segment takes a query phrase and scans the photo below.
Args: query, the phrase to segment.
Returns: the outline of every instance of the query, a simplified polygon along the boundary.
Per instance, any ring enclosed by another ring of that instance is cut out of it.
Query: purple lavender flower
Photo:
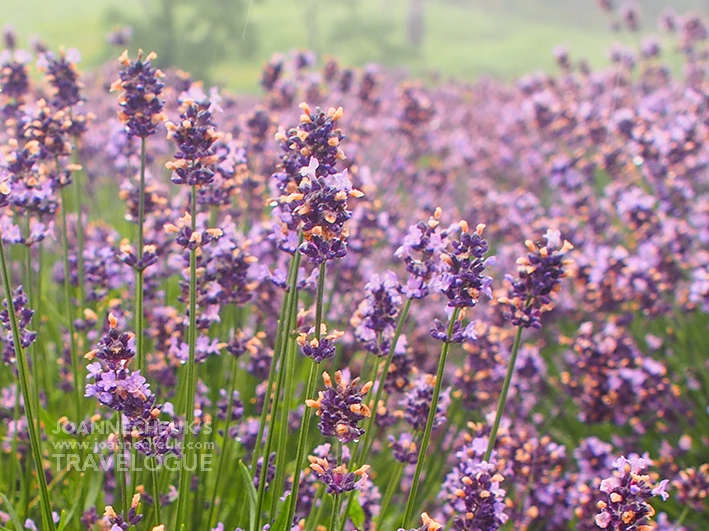
[[[388,437],[393,456],[398,461],[405,464],[415,464],[418,459],[418,448],[410,433],[403,433],[397,438],[392,435]]]
[[[373,275],[365,287],[366,297],[360,304],[351,322],[355,329],[355,337],[362,342],[367,350],[377,355],[387,355],[396,326],[396,320],[401,302],[401,287],[394,272],[388,271],[381,277],[377,274]]]
[[[518,258],[518,278],[515,279],[508,275],[507,278],[511,285],[510,295],[498,299],[499,303],[508,308],[508,315],[514,325],[524,327],[541,328],[541,314],[552,309],[552,293],[559,291],[561,279],[567,276],[569,267],[574,263],[564,256],[574,247],[565,240],[562,245],[559,231],[548,230],[545,235],[546,243],[540,242],[536,244],[529,239],[526,243],[529,252],[526,257]]]
[[[219,137],[214,126],[209,105],[205,103],[197,103],[187,99],[183,104],[177,125],[169,120],[165,123],[168,133],[168,138],[176,143],[177,149],[173,161],[166,162],[166,168],[172,171],[172,182],[176,184],[195,185],[200,187],[210,184],[214,177],[214,166],[219,160],[212,147],[214,143]]]
[[[650,475],[641,474],[649,464],[646,458],[631,454],[627,460],[623,455],[613,463],[615,474],[601,482],[600,489],[605,495],[598,503],[599,512],[595,519],[596,524],[602,529],[648,531],[654,527],[649,523],[655,512],[654,508],[647,502],[651,497],[660,496],[664,501],[670,495],[664,490],[669,480],[663,480],[655,485]]]
[[[19,50],[8,49],[0,52],[0,93],[2,96],[2,114],[5,119],[14,116],[20,107],[25,101],[30,89],[30,83],[29,76],[26,65],[32,60],[31,54],[23,50]]]
[[[406,271],[410,274],[410,278],[402,288],[402,292],[409,298],[416,299],[424,298],[428,295],[431,282],[437,277],[440,271],[440,258],[446,245],[446,241],[449,230],[440,230],[440,218],[442,214],[442,208],[437,208],[427,222],[421,221],[409,228],[409,232],[404,238],[402,245],[397,249],[395,256],[404,260]]]
[[[405,420],[416,430],[422,430],[426,425],[431,406],[436,377],[430,374],[424,374],[415,380],[410,390],[408,390],[400,403],[404,408],[403,415]],[[450,387],[440,393],[433,425],[434,429],[444,424],[447,420],[446,414],[450,401]]]
[[[40,150],[39,155],[41,159],[51,159],[65,157],[71,154],[73,148],[72,143],[72,130],[74,119],[66,109],[54,110],[50,108],[45,100],[39,100],[28,116],[23,133],[25,138],[37,141]],[[63,182],[59,176],[55,176],[58,185],[69,184]],[[73,169],[75,165],[71,165]]]
[[[309,334],[302,333],[296,338],[296,342],[300,345],[303,354],[318,363],[335,356],[336,348],[336,343],[345,333],[335,330],[330,334],[327,333],[327,326],[322,322],[320,335],[309,340],[308,339],[311,334],[314,335],[314,329],[310,330]]]
[[[143,515],[138,514],[138,506],[140,502],[140,494],[135,494],[132,499],[130,508],[126,515],[116,513],[112,506],[106,506],[104,514],[108,521],[108,524],[111,525],[110,531],[126,531],[135,526],[142,520]]]
[[[187,211],[184,216],[178,219],[178,224],[166,223],[163,229],[169,234],[176,234],[175,242],[182,247],[186,249],[192,250],[205,245],[219,238],[223,235],[223,230],[216,228],[210,228],[203,230],[197,230],[193,231],[191,227],[192,217]]]
[[[368,481],[368,475],[369,465],[364,465],[352,472],[348,472],[346,465],[342,464],[334,468],[331,467],[327,458],[321,458],[314,456],[309,456],[310,468],[316,473],[326,486],[326,492],[333,495],[337,495],[356,490],[362,490]]]
[[[335,388],[328,372],[323,372],[323,380],[326,386],[325,390],[320,392],[317,400],[307,399],[305,405],[317,409],[316,414],[320,419],[318,427],[324,436],[336,436],[341,443],[348,443],[356,440],[364,434],[364,430],[357,425],[358,423],[371,415],[369,408],[364,403],[363,397],[371,388],[373,383],[369,382],[358,388],[359,377],[348,384],[341,371],[336,371],[335,376]]]
[[[165,119],[162,111],[164,103],[160,98],[161,93],[164,85],[160,80],[164,75],[160,70],[152,67],[151,62],[158,57],[153,51],[143,60],[142,56],[143,52],[139,50],[138,55],[135,61],[130,60],[126,51],[118,58],[124,68],[119,72],[119,78],[111,86],[111,91],[122,90],[119,100],[120,109],[118,113],[119,120],[124,124],[125,130],[129,137],[133,136],[143,138],[156,134],[157,126]]]
[[[61,48],[58,56],[48,51],[40,56],[37,65],[40,70],[46,72],[45,77],[50,86],[51,105],[59,109],[73,106],[83,101],[81,91],[83,87],[77,65],[80,60],[79,50]]]
[[[13,293],[12,305],[17,318],[17,323],[20,335],[20,345],[23,349],[28,347],[37,339],[37,332],[31,331],[27,329],[30,324],[35,311],[27,307],[28,302],[28,298],[21,285]],[[3,308],[0,312],[0,322],[5,330],[5,350],[3,358],[7,361],[15,361],[15,345],[8,305],[8,300],[3,300]]]
[[[691,509],[700,513],[705,509],[706,500],[709,495],[709,464],[705,463],[698,467],[689,467],[679,471],[677,475],[671,482],[672,486],[675,490],[677,499],[682,506],[691,507]]]
[[[487,438],[476,438],[470,444],[463,447],[456,455],[458,462],[452,471],[447,475],[443,489],[449,501],[444,511],[452,517],[453,525],[452,529],[456,531],[495,531],[507,521],[504,501],[506,492],[499,487],[504,477],[497,472],[498,464],[494,457],[489,462],[482,459],[487,446]]]

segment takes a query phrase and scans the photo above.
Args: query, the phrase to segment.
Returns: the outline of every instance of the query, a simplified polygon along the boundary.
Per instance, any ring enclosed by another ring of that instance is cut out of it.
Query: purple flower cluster
[[[321,326],[320,334],[309,340],[309,336],[314,333],[314,329],[309,330],[311,334],[301,333],[296,340],[301,349],[302,353],[307,357],[313,359],[316,363],[320,363],[335,356],[336,348],[336,342],[344,335],[341,331],[334,330],[331,334],[327,334],[327,326],[323,323]]]
[[[600,490],[605,494],[598,504],[599,512],[595,519],[596,524],[601,528],[621,531],[651,531],[654,527],[650,522],[656,511],[647,501],[657,495],[665,501],[670,495],[664,490],[669,480],[663,480],[656,484],[648,474],[641,474],[649,464],[646,458],[632,455],[626,459],[623,455],[612,464],[615,469],[614,475],[601,481]]]
[[[365,465],[352,472],[347,471],[347,467],[343,464],[333,468],[327,458],[322,458],[314,456],[309,456],[310,468],[317,474],[319,478],[326,486],[326,491],[328,494],[337,495],[357,490],[362,490],[367,484],[369,477],[367,473],[369,466]]]
[[[174,160],[166,163],[166,168],[172,171],[172,183],[181,184],[200,187],[210,184],[214,178],[214,166],[219,160],[212,147],[219,136],[216,131],[212,119],[212,113],[208,104],[186,100],[183,104],[177,124],[170,121],[165,122],[168,133],[168,138],[176,144],[177,150],[174,156]]]
[[[342,373],[338,370],[335,374],[335,387],[327,371],[323,373],[323,380],[326,387],[324,391],[320,391],[317,400],[308,399],[305,405],[316,409],[316,413],[320,420],[318,426],[323,435],[336,437],[342,443],[349,443],[358,439],[364,434],[364,429],[359,427],[358,423],[371,415],[371,411],[364,402],[363,398],[372,387],[371,381],[358,388],[359,377],[348,383]]]
[[[402,300],[400,294],[401,288],[395,273],[389,271],[383,275],[373,274],[365,288],[365,298],[360,304],[350,323],[356,328],[354,334],[368,351],[380,356],[387,354],[396,328],[396,320]]]
[[[273,214],[280,219],[282,246],[285,250],[292,250],[290,241],[295,233],[301,231],[305,239],[299,250],[315,264],[344,257],[347,251],[346,243],[347,233],[345,222],[350,219],[351,213],[347,208],[347,198],[352,197],[362,197],[362,192],[353,188],[346,171],[338,174],[337,163],[346,157],[339,146],[344,136],[335,124],[343,115],[343,108],[332,108],[326,113],[318,109],[314,113],[306,103],[300,105],[304,112],[297,127],[285,133],[281,131],[275,136],[286,154],[282,157],[279,172],[273,174],[277,188],[281,194],[278,205]]]
[[[160,98],[164,86],[161,79],[164,75],[160,70],[153,67],[151,63],[158,56],[153,52],[147,55],[143,61],[142,50],[139,50],[137,58],[132,62],[125,50],[118,60],[123,66],[118,79],[111,86],[111,91],[122,90],[119,99],[120,109],[118,113],[119,120],[124,124],[125,130],[129,137],[145,138],[152,135],[157,131],[157,126],[165,120],[162,111],[164,103]]]
[[[453,530],[458,531],[496,531],[509,519],[505,513],[505,490],[499,487],[504,478],[498,471],[498,464],[494,458],[489,462],[481,459],[487,446],[487,438],[476,438],[468,445],[463,447],[456,455],[458,461],[455,467],[446,477],[444,488],[448,501],[445,511],[452,516]]]
[[[20,345],[23,349],[29,347],[37,338],[37,333],[27,329],[30,324],[35,311],[27,307],[29,300],[22,286],[19,286],[13,294],[12,302],[13,310],[17,317],[17,323],[20,335]],[[7,300],[3,300],[3,308],[0,312],[0,322],[6,331],[4,339],[3,360],[7,364],[15,361],[15,342],[11,322]]]
[[[546,242],[533,243],[530,239],[526,243],[529,252],[527,256],[518,258],[518,278],[507,277],[511,285],[509,296],[498,298],[499,303],[508,308],[508,317],[514,325],[529,328],[541,328],[541,314],[552,309],[552,293],[559,291],[561,279],[567,275],[569,268],[573,262],[564,256],[573,248],[567,241],[561,242],[559,231],[548,230],[545,236]]]
[[[74,106],[83,101],[81,93],[83,86],[77,66],[80,56],[78,50],[61,48],[58,56],[49,50],[41,55],[37,65],[39,69],[45,72],[45,79],[49,82],[51,98],[50,102],[53,107],[60,109]]]
[[[413,383],[411,387],[405,394],[400,404],[403,408],[403,416],[407,423],[411,425],[415,431],[420,431],[425,427],[431,407],[431,403],[436,382],[435,376],[428,374],[424,374],[417,378]],[[433,427],[434,429],[445,424],[447,420],[446,414],[450,401],[450,387],[441,392],[438,402],[434,419]]]
[[[88,360],[98,360],[86,366],[89,372],[87,379],[93,383],[87,383],[85,397],[95,397],[102,404],[124,415],[127,420],[126,429],[131,435],[138,450],[148,456],[163,455],[169,452],[179,452],[176,448],[170,446],[170,442],[178,437],[178,433],[174,424],[159,420],[162,406],[156,404],[156,398],[140,371],[132,371],[129,366],[135,356],[133,335],[117,330],[118,321],[114,314],[109,314],[109,331],[100,339],[96,348],[85,355]]]

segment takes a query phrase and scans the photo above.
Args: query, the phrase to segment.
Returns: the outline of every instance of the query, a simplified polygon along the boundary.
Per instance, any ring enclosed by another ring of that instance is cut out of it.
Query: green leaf
[[[249,505],[250,519],[249,519],[251,531],[255,531],[257,523],[259,519],[256,514],[257,496],[257,492],[254,485],[253,479],[248,469],[241,459],[240,461],[239,459],[238,470],[241,480],[244,484]]]
[[[69,517],[67,513],[64,509],[61,512],[59,525],[57,529],[57,531],[63,531],[71,520],[70,515]]]
[[[359,501],[357,493],[353,498],[349,513],[349,517],[356,528],[361,529],[364,527],[365,518],[365,514],[363,509]]]
[[[290,493],[285,499],[280,512],[273,525],[270,529],[272,531],[288,531],[290,527],[287,521],[288,511],[290,500]]]
[[[6,509],[15,528],[19,531],[23,530],[24,528],[20,521],[20,520],[12,504],[5,494],[0,493],[0,497]]]
[[[102,487],[102,482],[103,476],[99,473],[92,473],[91,476],[88,493],[85,500],[84,505],[84,511],[88,510],[95,505],[98,498],[99,493]]]

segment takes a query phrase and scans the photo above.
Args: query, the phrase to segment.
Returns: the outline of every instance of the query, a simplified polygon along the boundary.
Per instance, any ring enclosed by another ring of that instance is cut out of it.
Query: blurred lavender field
[[[556,45],[565,45],[595,66],[607,65],[610,46],[617,41],[627,45],[637,44],[635,36],[608,32],[613,19],[600,12],[591,0],[361,0],[305,0],[301,3],[282,0],[221,0],[212,2],[177,0],[103,0],[88,2],[83,0],[8,2],[0,2],[5,22],[14,25],[22,42],[36,34],[53,47],[63,45],[81,50],[85,67],[96,67],[116,54],[106,43],[105,35],[117,27],[132,26],[135,30],[132,47],[157,50],[162,67],[168,63],[232,88],[254,92],[257,88],[256,79],[261,65],[272,53],[296,48],[306,48],[339,58],[348,64],[360,66],[372,62],[411,69],[419,75],[435,73],[467,79],[488,75],[510,78],[539,69],[550,71],[554,65],[550,52]],[[643,9],[642,29],[646,33],[654,33],[658,16],[667,5],[663,0],[646,0],[641,2]],[[676,0],[671,6],[678,12],[691,10],[707,14],[709,6],[700,0]]]

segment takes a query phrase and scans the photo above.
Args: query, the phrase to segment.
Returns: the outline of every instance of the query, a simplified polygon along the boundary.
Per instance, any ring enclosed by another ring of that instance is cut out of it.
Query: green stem
[[[18,458],[18,426],[20,415],[20,387],[18,382],[15,386],[15,402],[13,416],[14,426],[12,444],[12,453],[10,457],[10,483],[9,483],[11,499],[13,502],[17,486],[17,478],[16,473],[19,468],[21,473],[20,461]]]
[[[339,524],[339,509],[340,495],[333,495],[333,506],[330,527],[329,525],[328,531],[337,531]]]
[[[191,249],[190,254],[190,282],[189,305],[189,355],[186,368],[187,388],[187,396],[185,412],[184,441],[184,459],[180,470],[179,493],[177,511],[177,530],[182,531],[186,524],[186,516],[191,479],[191,473],[186,469],[194,464],[194,449],[192,444],[194,423],[194,409],[196,390],[196,269],[196,249]],[[196,205],[197,193],[196,186],[193,185],[191,191],[191,226],[193,233],[196,229],[197,203]]]
[[[427,450],[429,444],[437,409],[447,356],[450,348],[450,341],[446,340],[443,345],[437,371],[437,374],[430,408],[419,452],[418,458],[406,507],[405,515],[402,527],[406,528],[407,523],[412,519],[420,477]],[[448,339],[452,334],[454,325],[458,318],[460,312],[460,308],[455,308],[451,316],[447,333]]]
[[[32,377],[35,383],[33,387],[34,410],[40,412],[39,384],[42,380],[40,376],[43,363],[39,363],[38,356],[36,356],[38,350],[34,344],[26,349],[27,358],[32,360]],[[28,244],[25,247],[25,256],[26,260],[25,267],[26,271],[25,284],[28,300],[34,303],[37,299],[34,293],[34,279],[32,263],[31,248]],[[28,210],[25,218],[26,226],[26,233],[29,238],[30,232],[30,215]],[[39,321],[35,319],[34,321],[39,327]],[[37,330],[39,334],[39,328]]]
[[[231,426],[232,412],[234,401],[233,397],[235,391],[238,366],[238,362],[236,358],[232,356],[232,363],[231,378],[229,388],[229,395],[224,430],[224,435],[222,445],[222,451],[220,457],[211,499],[209,514],[207,522],[209,528],[216,524],[213,520],[215,515],[216,501],[223,471],[225,467],[226,456],[231,438],[229,434],[229,430]]]
[[[82,421],[82,402],[81,383],[79,377],[79,364],[74,325],[75,308],[72,304],[71,289],[71,272],[69,264],[69,252],[68,231],[66,207],[67,208],[66,187],[62,187],[60,196],[61,200],[60,208],[62,217],[63,229],[62,233],[64,269],[65,273],[64,284],[67,324],[70,337],[70,355],[71,359],[72,375],[74,382],[76,416],[78,424]],[[57,159],[57,169],[61,169]]]
[[[116,454],[122,456],[116,462],[119,486],[121,490],[122,506],[122,514],[126,518],[130,507],[130,501],[128,492],[127,481],[126,463],[123,462],[125,458],[125,441],[123,433],[124,429],[122,417],[122,413],[118,411],[118,424],[119,430]]]
[[[38,419],[34,410],[31,392],[28,362],[19,340],[20,334],[17,318],[14,308],[11,286],[2,238],[0,233],[0,265],[2,269],[2,280],[13,337],[13,342],[18,368],[18,377],[24,403],[30,439],[30,444],[39,484],[42,512],[43,526],[45,530],[54,531],[55,527],[52,515],[51,504],[42,462],[41,440],[39,434]]]
[[[690,507],[687,504],[684,509],[680,516],[675,525],[678,527],[682,524],[689,512]]]
[[[144,322],[144,271],[142,267],[136,270],[136,294],[135,325],[136,331],[137,369],[142,370],[145,365],[145,355],[143,326]],[[138,233],[138,243],[136,251],[138,260],[142,260],[144,244],[145,199],[145,178],[146,156],[146,139],[144,136],[141,140],[141,154],[140,171],[139,194]],[[193,216],[197,213],[193,212]]]
[[[267,419],[270,409],[269,405],[277,368],[283,350],[282,346],[286,339],[286,320],[288,316],[289,303],[291,295],[296,290],[292,287],[297,285],[297,281],[298,269],[300,261],[300,254],[296,250],[296,254],[292,257],[287,278],[289,289],[285,294],[279,318],[276,336],[276,342],[274,346],[274,354],[269,371],[267,386],[267,398],[264,402],[261,413],[257,438],[252,457],[251,467],[251,471],[255,472],[261,449],[261,444]],[[301,232],[300,240],[301,242],[303,237]]]
[[[260,521],[265,496],[266,478],[271,450],[276,430],[276,423],[281,397],[281,392],[286,382],[286,376],[290,369],[287,365],[287,354],[289,339],[293,316],[293,308],[297,308],[298,295],[297,288],[297,273],[301,255],[297,252],[293,258],[294,270],[289,287],[286,308],[286,317],[281,340],[279,358],[282,360],[274,393],[269,409],[269,426],[262,458],[263,462],[260,474],[256,509],[257,527],[260,528]],[[287,421],[280,427],[282,431],[287,430]],[[284,399],[290,398],[286,395]]]
[[[276,456],[276,472],[273,485],[275,485],[272,497],[270,512],[271,517],[275,518],[278,501],[277,490],[283,488],[284,483],[285,469],[287,461],[287,444],[289,432],[288,417],[294,391],[293,391],[296,367],[296,348],[297,344],[289,335],[285,353],[287,360],[285,366],[287,371],[286,380],[284,391],[284,398],[285,402],[281,408],[281,419],[279,441]],[[297,305],[298,297],[295,296],[291,305],[291,323],[295,323],[297,311]]]
[[[288,510],[288,516],[285,522],[292,522],[294,517],[297,503],[300,479],[300,472],[303,465],[305,454],[305,448],[307,441],[312,408],[306,407],[302,417],[295,464],[291,493]],[[318,364],[311,360],[311,366],[306,387],[306,396],[313,396],[315,388]]]
[[[325,490],[325,484],[321,482],[318,487],[316,494],[311,507],[310,513],[306,522],[305,529],[314,529],[314,525],[318,523],[320,520],[325,503],[322,498],[324,494]],[[320,501],[320,505],[316,512],[317,502]]]
[[[153,490],[153,502],[155,518],[155,527],[158,527],[161,523],[161,514],[160,489],[158,476],[157,469],[157,460],[154,456],[151,459],[151,475]]]
[[[398,463],[393,479],[389,483],[387,490],[381,504],[380,517],[377,522],[375,531],[380,531],[387,514],[388,509],[394,494],[400,487],[400,482],[404,469],[404,463]]]
[[[292,522],[296,510],[300,480],[300,472],[304,463],[305,451],[310,423],[312,408],[306,407],[302,417],[296,457],[290,500],[286,522]],[[319,339],[321,336],[320,332],[323,315],[323,303],[325,279],[326,267],[326,262],[323,262],[320,266],[316,299],[315,337]],[[317,371],[319,365],[311,360],[311,367],[309,373],[306,389],[306,399],[314,395]]]
[[[494,447],[498,430],[504,410],[511,381],[521,341],[523,327],[518,327],[515,337],[510,360],[498,403],[496,414],[489,438],[487,449],[484,456],[484,461],[489,461],[491,457]]]
[[[73,173],[75,198],[77,217],[77,253],[78,293],[80,308],[83,311],[86,302],[85,293],[85,277],[83,252],[84,248],[84,228],[82,220],[82,188],[81,184],[82,170],[79,170]],[[79,164],[78,148],[80,142],[78,136],[75,140],[75,148],[73,157],[73,162]]]

